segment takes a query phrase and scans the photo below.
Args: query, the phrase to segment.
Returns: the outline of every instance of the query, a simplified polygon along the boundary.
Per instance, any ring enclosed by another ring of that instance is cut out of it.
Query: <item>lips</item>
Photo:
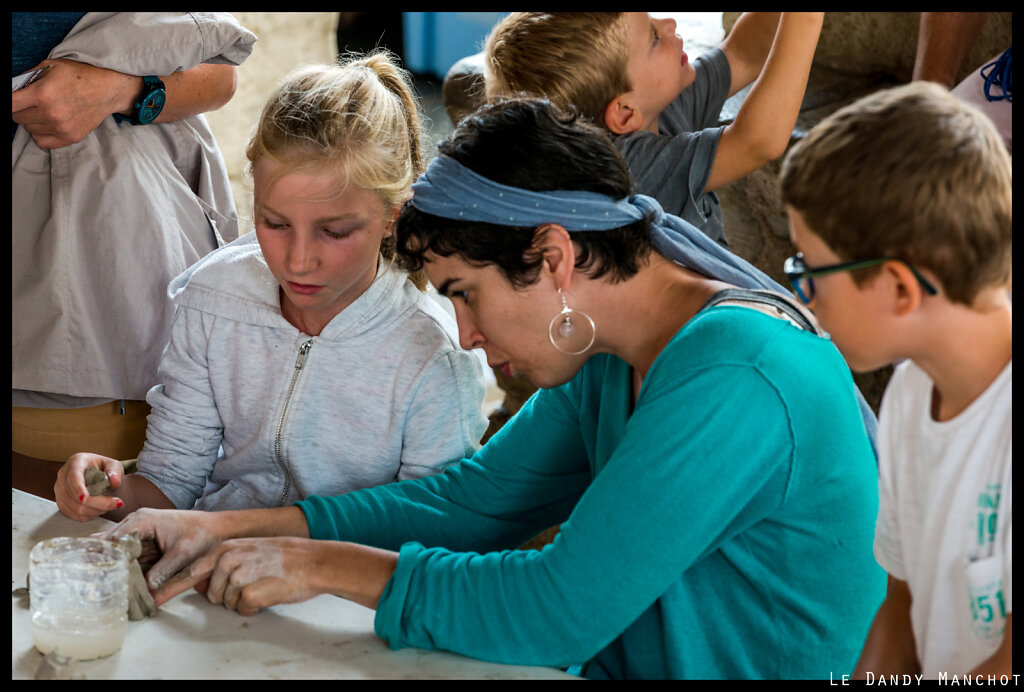
[[[688,57],[685,51],[683,51],[681,55],[681,66],[685,66],[688,62]]]
[[[513,378],[514,376],[511,371],[510,364],[507,362],[500,364],[495,364],[487,363],[490,368],[500,370],[506,377]]]
[[[300,284],[288,281],[288,285],[291,291],[298,294],[307,295],[313,294],[324,288],[321,286]]]

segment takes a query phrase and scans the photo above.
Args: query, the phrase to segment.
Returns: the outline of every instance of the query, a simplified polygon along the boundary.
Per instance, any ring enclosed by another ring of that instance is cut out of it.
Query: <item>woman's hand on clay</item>
[[[89,492],[85,478],[85,472],[90,467],[96,467],[106,475],[111,489],[116,490],[121,484],[125,472],[120,461],[96,454],[86,453],[79,453],[70,457],[66,463],[59,469],[54,487],[55,499],[60,511],[69,517],[78,521],[88,521],[105,513],[123,506],[122,500],[116,497],[99,494],[94,495]]]
[[[209,581],[205,591],[209,602],[220,604],[243,615],[252,615],[267,607],[278,604],[303,602],[323,592],[316,586],[315,571],[323,561],[321,551],[331,549],[331,543],[302,538],[286,537],[242,538],[225,541],[190,565],[164,584],[153,596],[158,605],[196,585],[201,591],[204,582]]]
[[[164,510],[141,508],[131,514],[113,528],[95,535],[105,538],[118,538],[138,531],[142,546],[142,552],[138,559],[158,606],[167,601],[172,596],[159,597],[161,586],[179,572],[218,545],[223,538],[216,528],[220,518],[217,514],[190,510]],[[203,585],[198,580],[189,585],[199,584],[197,590],[203,590]]]

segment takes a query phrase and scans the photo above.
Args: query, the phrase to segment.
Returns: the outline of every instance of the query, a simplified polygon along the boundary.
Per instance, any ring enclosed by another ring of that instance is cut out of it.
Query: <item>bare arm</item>
[[[237,67],[233,65],[211,64],[203,63],[189,70],[172,74],[160,78],[164,82],[167,98],[165,107],[154,122],[160,123],[177,121],[191,116],[216,110],[228,103],[234,94],[237,83]],[[141,77],[137,77],[135,93],[130,95],[129,107],[121,113],[129,116],[131,107],[142,88]]]
[[[119,521],[135,510],[145,507],[160,509],[175,509],[174,505],[152,481],[137,474],[125,476],[117,489],[114,497],[122,501],[122,505],[106,512],[104,518],[114,521]]]
[[[853,675],[853,679],[866,679],[866,673],[871,672],[877,675],[886,674],[911,674],[920,672],[920,665],[917,659],[914,639],[910,616],[911,595],[907,583],[889,576],[888,581],[887,595],[873,621],[859,661]]]
[[[762,71],[776,35],[781,13],[777,12],[745,12],[737,20],[721,46],[729,61],[731,76],[730,97],[754,81]]]
[[[1012,675],[1012,613],[1008,613],[1006,618],[1005,631],[1001,644],[995,653],[970,672],[971,675]]]
[[[979,35],[987,17],[988,12],[921,12],[916,56],[912,77],[913,81],[924,80],[937,82],[949,88],[955,86],[956,80],[963,63]]]
[[[78,142],[112,114],[130,115],[135,101],[143,88],[142,78],[66,59],[43,61],[52,66],[45,76],[27,87],[12,94],[12,119],[25,127],[41,148],[52,149]],[[171,122],[220,108],[233,96],[236,84],[236,67],[232,65],[201,64],[189,70],[160,77],[165,84],[166,104],[156,122]]]
[[[803,99],[812,62],[825,13],[787,13],[781,13],[775,38],[762,71],[744,101],[734,121],[725,128],[720,138],[713,165],[705,191],[710,191],[742,177],[783,154],[790,140]]]

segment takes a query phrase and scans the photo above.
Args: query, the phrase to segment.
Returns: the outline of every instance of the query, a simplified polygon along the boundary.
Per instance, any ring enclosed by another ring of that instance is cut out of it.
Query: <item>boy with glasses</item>
[[[933,83],[917,82],[867,96],[825,119],[787,155],[781,174],[782,192],[790,219],[791,237],[799,252],[784,267],[798,296],[809,305],[854,370],[867,371],[901,360],[884,395],[879,418],[880,505],[874,548],[876,559],[889,574],[888,592],[869,633],[854,677],[917,673],[929,678],[968,674],[1010,674],[1012,649],[1012,304],[1012,163],[993,124],[980,112]]]

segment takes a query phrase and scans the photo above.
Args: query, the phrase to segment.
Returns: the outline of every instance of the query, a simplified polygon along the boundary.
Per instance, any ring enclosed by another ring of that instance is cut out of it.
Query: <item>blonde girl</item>
[[[101,514],[115,520],[140,507],[216,510],[287,506],[312,494],[331,495],[440,472],[445,461],[472,455],[487,424],[481,409],[485,380],[477,357],[459,348],[455,322],[423,289],[426,280],[393,266],[393,221],[423,168],[420,115],[408,74],[382,51],[333,65],[306,66],[291,73],[268,98],[246,152],[254,190],[254,231],[204,258],[171,283],[169,290],[178,305],[173,330],[160,367],[161,382],[146,397],[153,409],[137,473],[125,476],[121,462],[90,453],[75,454],[61,469],[54,491],[61,511],[84,521]],[[89,466],[99,467],[110,480],[111,492],[90,496],[83,475]]]

